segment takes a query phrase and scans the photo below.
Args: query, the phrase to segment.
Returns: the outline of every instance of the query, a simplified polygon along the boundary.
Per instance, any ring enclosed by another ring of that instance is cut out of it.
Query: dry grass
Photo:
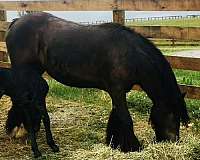
[[[143,111],[141,106],[148,108],[150,104],[149,100],[144,96],[129,94],[129,105],[131,114],[134,120],[135,131],[138,137],[145,147],[141,152],[135,152],[126,154],[122,153],[118,150],[112,150],[104,144],[106,124],[111,107],[110,106],[110,100],[107,94],[101,91],[80,91],[84,96],[80,98],[77,91],[70,95],[60,98],[53,93],[54,88],[51,88],[51,92],[47,99],[47,103],[51,120],[51,124],[54,137],[60,148],[60,152],[55,154],[51,152],[50,148],[46,145],[44,128],[42,127],[38,135],[38,142],[39,148],[43,154],[43,159],[53,159],[86,160],[126,160],[130,159],[143,160],[193,160],[200,159],[200,137],[199,132],[194,130],[191,128],[187,130],[182,128],[181,133],[181,142],[177,143],[154,143],[154,134],[151,128],[148,124],[148,109],[143,109]],[[4,160],[17,159],[31,159],[32,157],[30,146],[25,139],[11,139],[5,135],[4,128],[7,112],[11,104],[8,97],[3,97],[0,102],[1,107],[0,136],[0,159]],[[95,97],[95,93],[99,96],[90,101],[89,102],[88,97]],[[80,100],[76,100],[78,96]],[[71,95],[76,95],[76,98]]]

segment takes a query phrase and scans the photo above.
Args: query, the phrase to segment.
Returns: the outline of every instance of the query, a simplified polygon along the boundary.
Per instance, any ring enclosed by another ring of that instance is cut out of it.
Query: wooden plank
[[[200,87],[193,86],[189,85],[182,85],[184,84],[178,86],[180,87],[182,93],[186,92],[184,93],[186,93],[186,98],[195,99],[200,99]]]
[[[5,31],[0,31],[0,41],[5,41]]]
[[[0,61],[4,61],[4,52],[0,51]]]
[[[172,68],[179,69],[191,70],[196,71],[200,71],[200,58],[185,57],[175,56],[166,56],[167,59],[172,67]]]
[[[3,68],[10,68],[11,67],[10,63],[0,61],[0,67]]]
[[[182,93],[186,92],[186,98],[195,99],[200,99],[200,87],[188,85],[180,84],[179,86]],[[141,87],[138,85],[134,85],[132,89],[134,90],[141,91],[142,91]]]
[[[183,84],[179,85],[179,86],[182,92],[186,92],[186,98],[195,99],[200,99],[200,87],[188,85],[184,85]],[[5,68],[10,68],[10,63],[6,63],[0,62],[0,67]],[[135,90],[142,91],[142,90],[139,85],[135,85],[134,87],[133,85],[133,90]],[[46,73],[43,75],[47,76],[48,74]]]
[[[8,62],[8,56],[6,52],[0,51],[0,61],[7,62]]]
[[[158,38],[163,39],[161,38],[168,39],[174,39],[191,40],[200,40],[200,27],[183,27],[165,26],[133,26],[129,28],[131,28],[135,30],[137,32],[148,38]]]
[[[143,11],[199,11],[200,9],[200,1],[198,0],[61,0],[59,1],[53,0],[51,1],[0,1],[0,8],[4,10],[13,10],[22,11],[26,10],[37,11],[51,11],[92,11],[92,10],[96,11],[100,11],[117,10],[115,9],[123,10],[132,11],[130,10]]]
[[[7,50],[5,42],[0,42],[0,51],[5,52],[7,52]]]
[[[120,23],[118,24],[124,25],[125,23],[125,11],[123,10],[113,10],[113,22],[116,23]]]
[[[182,92],[186,92],[187,94],[186,93],[186,98],[195,99],[200,99],[200,87],[188,85],[179,85],[180,88]],[[0,62],[0,67],[5,68],[10,68],[10,63]],[[141,87],[138,85],[134,85],[133,87],[133,91],[134,90],[142,91]],[[43,74],[46,76],[47,76],[47,74]]]
[[[6,11],[2,10],[0,10],[0,21],[6,21],[7,19]]]

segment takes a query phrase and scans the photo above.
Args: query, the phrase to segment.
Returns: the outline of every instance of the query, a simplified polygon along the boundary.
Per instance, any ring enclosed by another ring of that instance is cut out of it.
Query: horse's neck
[[[178,91],[176,80],[175,82],[173,78],[166,79],[162,79],[164,78],[162,77],[159,78],[154,76],[153,78],[146,79],[140,83],[140,84],[142,88],[147,94],[149,97],[153,102],[155,104],[159,105],[165,103],[175,103],[177,97],[178,99],[179,95],[179,89]],[[150,74],[149,77],[151,76]]]

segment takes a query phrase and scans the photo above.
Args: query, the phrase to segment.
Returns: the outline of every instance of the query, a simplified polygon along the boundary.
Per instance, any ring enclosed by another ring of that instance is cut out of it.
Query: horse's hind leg
[[[112,99],[112,103],[113,107],[109,118],[107,129],[107,134],[106,141],[107,145],[109,145],[114,149],[118,148],[118,147],[124,152],[134,151],[138,151],[140,148],[140,144],[133,131],[133,124],[132,119],[128,110],[126,102],[126,94],[124,90],[119,87],[112,89],[109,93]]]

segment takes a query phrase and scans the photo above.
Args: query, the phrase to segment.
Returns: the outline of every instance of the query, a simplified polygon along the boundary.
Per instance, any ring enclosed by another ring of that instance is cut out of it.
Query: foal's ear
[[[182,92],[184,93],[181,93],[183,98],[185,98],[185,97],[187,93],[186,92]]]

